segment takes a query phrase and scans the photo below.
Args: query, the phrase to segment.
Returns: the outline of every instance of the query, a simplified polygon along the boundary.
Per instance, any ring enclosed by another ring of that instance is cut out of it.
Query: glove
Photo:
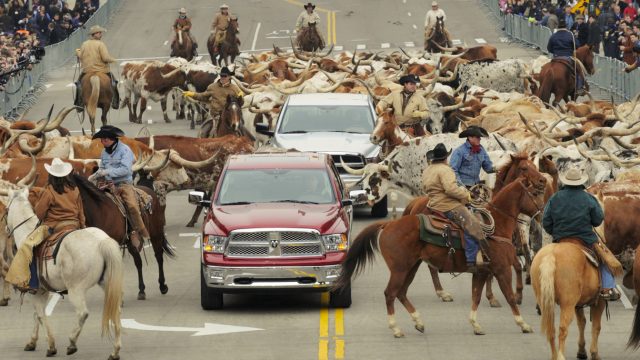
[[[418,118],[422,119],[426,117],[428,115],[428,111],[419,111],[417,110],[413,112],[412,115],[413,118]]]
[[[100,169],[97,171],[88,178],[89,181],[94,182],[98,179],[100,178],[104,178],[108,173],[105,169]]]
[[[467,195],[467,203],[471,203],[472,199],[472,195],[469,191]]]
[[[241,90],[239,90],[236,95],[238,97],[243,97],[245,95],[243,91]]]
[[[183,92],[183,94],[184,97],[188,97],[190,98],[194,96],[195,94],[195,92],[191,91],[187,91]]]

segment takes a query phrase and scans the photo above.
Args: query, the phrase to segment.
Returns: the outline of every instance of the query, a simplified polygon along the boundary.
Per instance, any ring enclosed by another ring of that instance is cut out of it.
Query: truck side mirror
[[[341,202],[342,206],[344,207],[348,206],[352,206],[354,201],[351,199],[343,198]]]
[[[209,200],[205,200],[205,193],[201,191],[190,191],[188,195],[188,202],[195,205],[207,207],[207,208],[211,205],[211,201]]]
[[[267,136],[272,137],[274,134],[274,132],[269,129],[269,125],[264,123],[256,123],[255,126],[256,132]]]

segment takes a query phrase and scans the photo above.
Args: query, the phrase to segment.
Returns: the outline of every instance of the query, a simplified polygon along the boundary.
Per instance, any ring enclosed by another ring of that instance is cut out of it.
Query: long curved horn
[[[162,73],[160,70],[161,76],[164,80],[165,79],[173,77],[173,76],[179,72],[183,71],[182,69],[182,65],[178,66],[173,70],[165,74],[162,74]],[[163,66],[166,64],[162,64]],[[172,64],[171,66],[173,66]]]
[[[171,151],[170,149],[168,150],[156,151],[155,151],[148,157],[153,158],[156,153],[158,154],[162,154],[166,151],[166,156],[159,164],[155,165],[147,165],[141,168],[145,171],[150,172],[160,170],[166,167],[170,159],[170,155]]]
[[[322,55],[319,55],[319,57],[324,58],[331,54],[331,52],[332,52],[334,48],[334,44],[331,44],[326,54]]]
[[[492,134],[494,138],[502,150],[506,152],[507,150],[503,143],[500,140],[494,132],[493,134]]]
[[[138,154],[138,159],[134,165],[133,163],[132,169],[133,173],[141,170],[145,168],[153,158],[153,156],[149,156],[145,159],[142,158],[142,154]],[[169,159],[168,155],[164,162],[162,163],[160,168],[162,168],[165,166]]]
[[[289,36],[292,49],[293,52],[295,57],[303,61],[308,61],[312,58],[301,54],[298,50],[297,52],[292,38],[290,37]]]
[[[6,129],[11,135],[9,139],[4,143],[0,149],[0,155],[3,155],[9,148],[17,139],[21,134],[30,134],[34,135],[43,132],[50,120],[50,117],[45,121],[41,121],[34,129],[28,130],[20,130]]]
[[[27,185],[33,178],[36,173],[36,158],[31,153],[31,168],[29,172],[20,180],[17,183],[18,186],[27,186]]]
[[[47,136],[43,136],[35,147],[30,147],[28,143],[28,140],[23,138],[18,140],[18,143],[22,151],[29,154],[35,155],[42,151],[45,145],[47,140]]]
[[[462,98],[458,103],[451,105],[442,107],[442,112],[447,112],[455,110],[460,108],[464,106],[464,101]]]
[[[370,96],[376,100],[380,101],[383,97],[375,94],[370,87],[366,82],[358,78],[354,78],[353,80],[360,83],[361,84],[366,88]]]
[[[64,108],[57,114],[55,119],[46,126],[45,127],[43,131],[48,132],[58,128],[66,118],[70,112],[74,110],[77,107],[71,107],[69,108]]]
[[[75,158],[75,150],[73,146],[73,144],[70,137],[67,138],[69,148],[68,155],[67,159],[71,160]]]
[[[265,114],[270,113],[273,109],[274,108],[268,109],[262,109],[253,107],[249,107],[251,108],[248,108],[249,112],[256,114]]]
[[[186,168],[201,168],[209,165],[213,163],[217,160],[218,154],[220,153],[220,149],[209,158],[205,160],[201,161],[190,161],[182,158],[176,151],[170,152],[170,159],[174,162]]]
[[[356,175],[363,175],[365,172],[365,168],[359,169],[357,170],[350,167],[343,161],[342,157],[340,157],[340,161],[342,166],[349,174]]]
[[[440,45],[434,42],[435,46],[439,48],[440,50],[444,52],[444,51],[448,51],[452,52],[458,50],[458,48],[452,48],[440,46]]]
[[[247,69],[248,72],[253,75],[256,75],[265,70],[269,67],[269,63],[261,63],[263,64],[259,64],[259,66],[255,67],[253,70]]]
[[[267,87],[263,86],[260,87],[256,89],[251,89],[244,86],[241,81],[240,81],[234,77],[231,77],[232,81],[244,92],[248,94],[255,92],[265,91]]]

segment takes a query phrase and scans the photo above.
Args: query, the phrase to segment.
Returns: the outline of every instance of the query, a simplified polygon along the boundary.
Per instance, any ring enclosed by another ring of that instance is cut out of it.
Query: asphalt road
[[[484,299],[477,316],[487,335],[475,336],[467,319],[470,305],[470,274],[464,274],[454,279],[448,273],[441,276],[445,288],[453,294],[455,302],[443,303],[436,296],[425,266],[419,272],[408,295],[422,315],[426,326],[425,334],[418,333],[401,305],[396,303],[397,320],[407,335],[402,339],[394,339],[388,328],[383,293],[389,272],[380,257],[352,286],[353,306],[344,310],[327,310],[321,294],[281,296],[226,295],[224,310],[203,312],[199,300],[199,251],[196,247],[198,228],[184,228],[193,208],[186,201],[186,192],[179,192],[168,196],[166,233],[178,256],[164,262],[169,292],[162,296],[157,287],[157,267],[150,251],[145,249],[149,264],[144,267],[148,300],[136,301],[137,282],[131,257],[126,256],[125,290],[123,316],[125,327],[121,357],[125,359],[384,359],[549,359],[548,345],[540,333],[531,287],[526,287],[522,315],[536,332],[522,335],[507,308],[492,309]],[[335,31],[322,28],[336,45],[350,50],[359,45],[369,49],[420,44],[427,2],[411,0],[379,1],[318,1],[323,24],[335,24]],[[105,39],[113,55],[120,59],[168,56],[169,28],[178,8],[186,5],[194,21],[194,32],[200,44],[204,44],[212,16],[219,4],[208,1],[192,1],[187,4],[172,0],[157,1],[127,1],[108,25],[109,31]],[[302,6],[300,2],[280,0],[237,0],[228,2],[241,24],[243,50],[270,48],[272,43],[285,47],[288,43],[287,30],[291,31]],[[535,51],[500,42],[500,33],[475,0],[450,0],[441,4],[449,16],[447,23],[455,38],[473,46],[479,38],[497,46],[501,58],[516,57],[529,58],[537,56]],[[15,294],[8,307],[0,309],[0,359],[42,359],[47,344],[42,332],[36,353],[22,352],[33,327],[32,310],[28,296],[21,307]],[[625,351],[624,346],[631,327],[632,312],[617,301],[610,306],[611,320],[603,322],[600,340],[601,357],[611,359],[637,359],[639,355]],[[71,359],[106,358],[112,349],[108,339],[99,338],[99,322],[102,299],[101,289],[89,290],[88,305],[91,313],[78,343],[79,351]],[[74,67],[69,64],[50,74],[47,89],[28,116],[32,118],[42,117],[54,102],[57,108],[71,104],[71,89]],[[67,337],[75,321],[74,310],[67,298],[55,304],[51,320],[61,358],[68,343]],[[152,133],[195,135],[183,121],[163,123],[158,104],[151,103],[144,120],[151,120]],[[142,127],[128,123],[125,109],[111,113],[110,121],[132,135]],[[255,328],[260,330],[194,336],[207,322],[210,330],[230,331],[224,325]],[[577,327],[570,328],[567,356],[572,359],[577,350]],[[356,213],[354,234],[371,222],[365,211]],[[75,131],[81,130],[77,118],[69,118],[64,125]]]

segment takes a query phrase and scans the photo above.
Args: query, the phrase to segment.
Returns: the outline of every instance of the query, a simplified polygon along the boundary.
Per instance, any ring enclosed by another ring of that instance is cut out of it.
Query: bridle
[[[10,237],[14,235],[12,234],[21,226],[25,224],[30,220],[36,216],[35,214],[30,216],[27,218],[21,221],[19,224],[12,228],[9,225],[7,221],[8,219],[8,213],[11,205],[15,197],[14,197],[8,202],[10,203],[6,206],[7,212],[3,215],[2,219],[7,223],[6,228],[8,235],[6,236]]]
[[[516,180],[523,189],[525,194],[521,194],[520,198],[524,195],[527,195],[532,202],[535,208],[536,208],[536,212],[530,216],[532,219],[544,211],[540,208],[536,200],[536,196],[520,181]],[[517,221],[518,221],[518,217],[510,214],[499,208],[492,203],[488,203],[487,206],[492,208],[501,214]]]

